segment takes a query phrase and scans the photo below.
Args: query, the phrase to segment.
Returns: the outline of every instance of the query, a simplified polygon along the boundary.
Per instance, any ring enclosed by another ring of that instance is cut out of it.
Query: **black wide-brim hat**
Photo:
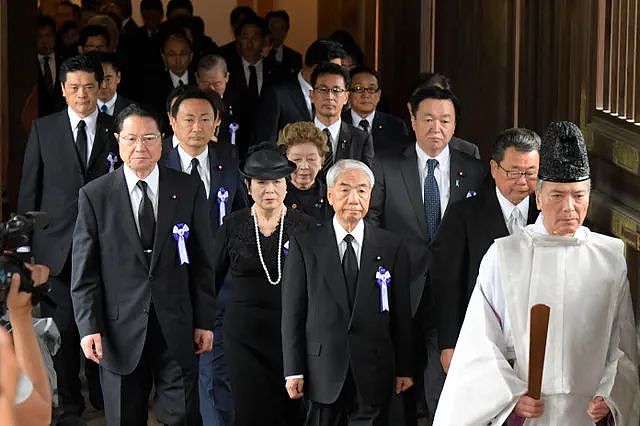
[[[240,173],[245,177],[251,179],[274,180],[289,176],[297,168],[296,164],[288,160],[285,155],[272,144],[267,142],[256,145],[250,148],[246,159],[240,168]]]

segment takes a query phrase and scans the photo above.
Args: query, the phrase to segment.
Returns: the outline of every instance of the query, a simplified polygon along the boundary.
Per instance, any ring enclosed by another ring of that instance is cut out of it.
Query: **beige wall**
[[[317,26],[318,0],[273,0],[274,9],[284,9],[289,13],[291,20],[291,27],[286,44],[302,53],[317,37]],[[237,0],[192,0],[194,7],[194,13],[202,17],[205,22],[206,33],[219,45],[229,42],[233,37],[229,24],[229,14],[237,4]],[[132,0],[134,20],[140,25],[142,21],[140,16],[139,9],[140,0]],[[254,0],[254,9],[256,9],[258,0]],[[162,0],[165,6],[169,0]]]

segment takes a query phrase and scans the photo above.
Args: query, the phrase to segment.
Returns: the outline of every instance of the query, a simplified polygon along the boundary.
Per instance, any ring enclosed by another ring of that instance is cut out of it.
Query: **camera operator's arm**
[[[71,293],[75,318],[81,339],[81,347],[86,357],[96,362],[100,362],[102,355],[101,339],[102,325],[102,288],[100,270],[99,241],[96,216],[92,204],[85,192],[82,188],[79,192],[78,209],[78,215],[73,235],[72,258]]]
[[[16,359],[20,368],[33,384],[33,390],[28,398],[15,407],[15,414],[16,424],[23,425],[49,425],[51,421],[51,392],[46,368],[42,359],[41,352],[33,326],[32,319],[31,293],[19,292],[20,276],[16,273],[12,277],[11,287],[7,299],[7,304],[9,319],[12,325],[13,340]],[[32,277],[36,286],[46,282],[49,269],[41,265],[26,265],[32,272]]]
[[[0,424],[5,425],[15,424],[14,412],[14,408],[16,392],[16,388],[20,371],[18,367],[10,336],[3,327],[0,327]]]

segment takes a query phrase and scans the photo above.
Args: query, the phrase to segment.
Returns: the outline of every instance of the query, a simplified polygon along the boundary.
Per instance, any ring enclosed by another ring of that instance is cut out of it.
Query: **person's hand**
[[[289,396],[292,399],[298,399],[302,398],[304,394],[303,390],[304,384],[304,378],[288,378],[286,382],[285,386]]]
[[[597,423],[605,417],[610,413],[610,409],[606,403],[603,397],[597,396],[590,401],[588,405],[587,412],[590,418],[593,423]]]
[[[444,374],[449,373],[448,372],[452,358],[454,353],[454,349],[452,348],[442,349],[440,356],[440,360],[443,370],[446,373]]]
[[[413,383],[413,379],[410,377],[403,377],[397,376],[395,379],[395,390],[396,394],[400,394],[400,393],[405,391],[415,384]]]
[[[211,352],[213,345],[213,340],[214,336],[212,330],[207,330],[195,328],[194,331],[194,340],[196,348],[196,356],[205,352]]]
[[[525,419],[530,418],[536,418],[541,416],[544,412],[544,401],[534,399],[526,395],[522,395],[518,401],[514,409],[515,414]]]
[[[11,284],[9,292],[6,299],[6,303],[10,318],[10,320],[16,315],[27,314],[30,318],[32,309],[31,294],[27,292],[23,292],[19,291],[20,285],[20,276],[18,273],[14,273],[11,278]]]
[[[101,362],[103,354],[102,351],[102,345],[101,336],[99,333],[95,333],[83,337],[80,343],[85,357],[99,364]]]
[[[35,264],[25,263],[26,268],[31,271],[31,278],[33,282],[35,287],[45,284],[48,280],[50,270],[47,266],[39,264]]]
[[[17,384],[20,373],[20,370],[15,355],[11,338],[7,331],[2,327],[0,325],[0,397],[4,398],[13,404],[15,397]]]

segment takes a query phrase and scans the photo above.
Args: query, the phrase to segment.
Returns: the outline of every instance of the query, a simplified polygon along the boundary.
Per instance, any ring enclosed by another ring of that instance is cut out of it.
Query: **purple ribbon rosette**
[[[116,162],[117,164],[118,158],[118,157],[116,153],[114,152],[109,152],[107,156],[107,161],[109,165],[108,173],[109,171],[109,173],[114,171],[115,167]]]
[[[229,129],[231,136],[230,143],[233,145],[237,144],[236,143],[236,133],[239,128],[239,124],[234,122],[233,122],[229,124]]]
[[[186,240],[189,235],[189,228],[186,224],[180,223],[173,226],[173,236],[177,243],[177,246],[180,266],[186,263],[189,264],[189,260],[186,247]]]
[[[376,273],[376,281],[380,289],[380,312],[389,312],[388,287],[391,283],[391,275],[389,271],[383,267],[379,267]]]
[[[226,213],[226,202],[229,197],[229,193],[228,192],[224,187],[220,187],[220,188],[217,193],[217,202],[219,205],[219,226],[222,226],[223,222],[223,218],[225,217]]]

